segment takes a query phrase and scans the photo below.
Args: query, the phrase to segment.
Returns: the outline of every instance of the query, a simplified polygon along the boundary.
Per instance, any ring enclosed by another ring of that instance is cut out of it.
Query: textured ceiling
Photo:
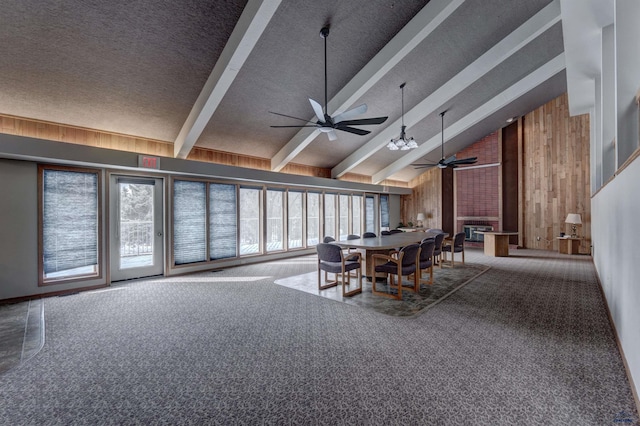
[[[442,22],[400,60],[384,70],[345,107],[366,103],[369,111],[362,117],[389,116],[383,125],[365,127],[372,133],[363,137],[338,131],[338,141],[331,141],[322,133],[288,159],[296,163],[336,169],[348,163],[342,170],[371,176],[411,154],[378,149],[389,133],[398,136],[401,112],[399,84],[405,82],[405,119],[410,111],[421,118],[406,131],[421,144],[440,139],[440,111],[447,110],[445,128],[473,122],[447,140],[445,154],[450,154],[505,125],[505,118],[522,115],[566,91],[566,77],[560,68],[529,87],[527,77],[563,53],[561,21],[556,20],[483,72],[478,71],[483,55],[548,6],[560,6],[548,0],[450,0],[413,1],[364,0],[282,1],[236,73],[195,143],[199,146],[271,159],[278,158],[300,137],[297,129],[273,129],[270,125],[299,124],[295,120],[270,114],[269,110],[306,119],[314,117],[308,98],[324,103],[324,42],[318,33],[327,22],[332,27],[328,42],[328,95],[329,101],[361,80],[360,70],[375,66],[387,44],[400,52],[413,19],[446,9]],[[257,1],[192,1],[188,2],[65,0],[50,3],[31,0],[0,2],[0,113],[174,142],[185,124],[206,83],[243,14]],[[407,164],[383,177],[408,181],[420,172]],[[519,95],[492,109],[489,105],[520,85]],[[440,159],[438,145],[419,158]],[[368,153],[355,162],[348,159],[358,148]],[[452,88],[450,93],[435,95],[441,87]],[[477,71],[477,78],[465,81],[464,76]],[[480,120],[471,120],[472,114],[480,114]],[[433,97],[435,103],[420,103]]]

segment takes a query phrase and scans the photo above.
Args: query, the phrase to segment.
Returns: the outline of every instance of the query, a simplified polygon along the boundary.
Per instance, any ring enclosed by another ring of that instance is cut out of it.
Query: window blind
[[[89,266],[98,266],[98,175],[94,172],[88,172],[53,170],[43,170],[43,269],[44,275]]]
[[[375,225],[375,200],[373,196],[366,196],[365,201],[365,232],[376,232]]]
[[[206,183],[198,182],[175,180],[174,184],[173,227],[173,239],[174,261],[176,265],[206,261]]]
[[[210,184],[209,191],[210,213],[209,221],[210,229],[210,259],[214,260],[228,258],[237,256],[237,199],[236,186],[229,184]]]
[[[389,196],[387,195],[380,195],[380,199],[381,221],[381,227],[389,227]]]

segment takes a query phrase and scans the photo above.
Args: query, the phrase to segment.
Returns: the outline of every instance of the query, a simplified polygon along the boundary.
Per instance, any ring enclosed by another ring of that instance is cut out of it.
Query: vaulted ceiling
[[[424,171],[413,168],[410,163],[440,160],[440,112],[445,110],[445,153],[446,157],[505,125],[506,118],[520,116],[567,91],[561,16],[559,0],[401,0],[328,0],[130,1],[75,0],[0,2],[0,113],[171,142],[177,157],[185,158],[194,146],[271,159],[271,168],[277,172],[289,162],[332,169],[333,178],[349,173],[371,176],[374,183],[387,179],[408,181]],[[365,102],[369,109],[362,117],[389,116],[383,125],[361,127],[372,131],[366,137],[338,131],[335,142],[314,128],[273,128],[269,126],[305,123],[270,113],[276,112],[316,122],[308,97],[324,103],[324,41],[319,30],[329,23],[327,63],[328,113],[333,115]],[[403,81],[406,134],[415,138],[420,147],[410,151],[389,151],[385,144],[400,133],[401,103],[400,85]]]

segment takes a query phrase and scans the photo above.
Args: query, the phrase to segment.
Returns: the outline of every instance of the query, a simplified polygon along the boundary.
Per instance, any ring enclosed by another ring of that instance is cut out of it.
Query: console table
[[[568,254],[579,254],[579,247],[581,242],[581,238],[565,237],[557,237],[559,243],[558,250],[559,253]]]
[[[482,231],[475,231],[476,233],[484,235],[484,253],[486,256],[499,257],[509,257],[509,237],[513,235],[518,235],[518,232]]]

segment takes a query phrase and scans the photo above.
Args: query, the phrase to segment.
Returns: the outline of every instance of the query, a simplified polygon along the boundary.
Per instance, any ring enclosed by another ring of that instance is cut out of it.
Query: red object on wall
[[[491,217],[496,218],[500,216],[499,193],[499,169],[498,165],[478,168],[477,166],[499,163],[498,132],[494,132],[456,154],[457,158],[464,158],[474,156],[478,157],[478,162],[472,166],[463,166],[455,169],[456,183],[456,208],[458,217],[479,218],[477,219],[458,220],[456,224],[457,232],[461,232],[465,223],[492,225],[497,230],[500,222],[481,218]],[[463,169],[471,167],[470,171]]]

